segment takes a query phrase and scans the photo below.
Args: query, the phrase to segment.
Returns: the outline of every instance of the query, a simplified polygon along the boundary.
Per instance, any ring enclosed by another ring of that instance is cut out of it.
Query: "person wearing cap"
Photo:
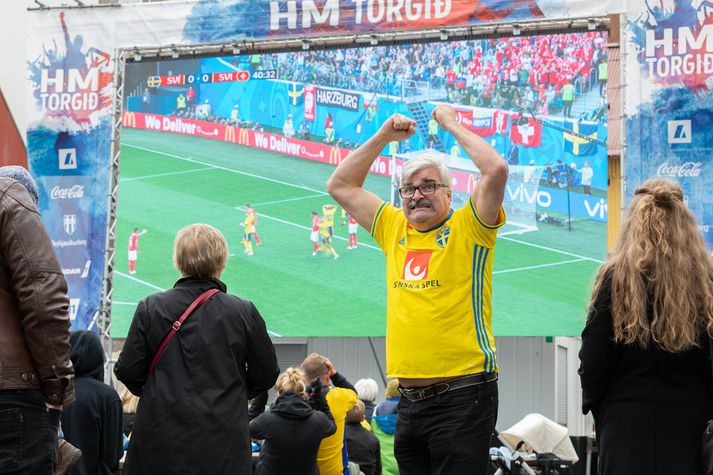
[[[57,454],[59,420],[62,408],[74,400],[74,372],[69,356],[70,351],[67,285],[47,232],[37,209],[39,194],[31,175],[21,166],[0,167],[0,309],[0,369],[0,413],[2,417],[0,447],[15,447],[14,458],[0,460],[0,472],[52,475]]]

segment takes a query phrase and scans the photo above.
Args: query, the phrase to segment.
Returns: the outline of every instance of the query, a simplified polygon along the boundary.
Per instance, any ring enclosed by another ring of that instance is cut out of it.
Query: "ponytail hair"
[[[302,393],[306,391],[305,376],[301,369],[292,367],[290,367],[278,376],[275,386],[276,391],[282,394],[287,393]]]

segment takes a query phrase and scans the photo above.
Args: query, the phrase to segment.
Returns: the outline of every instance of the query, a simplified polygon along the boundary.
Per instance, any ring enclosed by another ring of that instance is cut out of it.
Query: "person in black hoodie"
[[[365,419],[364,404],[361,400],[357,400],[356,405],[347,412],[345,429],[346,443],[349,460],[359,465],[360,471],[367,475],[382,475],[380,443],[376,437],[369,429],[365,428],[362,424]]]
[[[64,409],[61,416],[62,429],[66,440],[82,451],[81,460],[69,470],[68,475],[109,475],[116,471],[123,453],[122,428],[122,405],[118,394],[112,387],[104,383],[104,354],[100,338],[92,331],[78,331],[70,334],[71,351],[70,356],[75,372],[75,402]]]
[[[275,387],[278,397],[270,411],[262,414],[251,421],[249,427],[251,437],[255,439],[265,439],[257,465],[255,475],[318,475],[317,454],[322,439],[336,433],[336,426],[323,393],[321,383],[317,380],[307,387],[304,374],[299,368],[289,368],[278,377]],[[307,402],[308,390],[311,394],[309,400],[313,407]]]

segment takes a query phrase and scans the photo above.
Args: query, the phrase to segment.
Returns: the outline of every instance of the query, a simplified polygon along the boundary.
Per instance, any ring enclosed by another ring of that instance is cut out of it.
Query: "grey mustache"
[[[417,206],[421,206],[425,205],[432,206],[432,202],[430,200],[423,198],[419,199],[421,200],[415,201],[411,201],[409,204],[409,209],[413,209]]]

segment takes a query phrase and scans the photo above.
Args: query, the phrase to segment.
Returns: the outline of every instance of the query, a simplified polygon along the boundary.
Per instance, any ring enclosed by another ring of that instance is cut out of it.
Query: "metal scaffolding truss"
[[[105,250],[105,266],[102,287],[102,295],[100,307],[97,317],[97,328],[102,344],[106,358],[107,369],[111,369],[113,362],[112,354],[113,350],[113,341],[111,335],[111,304],[113,297],[114,285],[113,281],[116,246],[117,209],[118,195],[120,152],[120,139],[124,92],[124,79],[126,54],[124,49],[117,49],[115,56],[115,72],[114,79],[115,93],[114,98],[113,133],[111,145],[111,158],[109,178],[109,195],[107,215],[107,230]],[[106,377],[111,380],[111,371],[105,371]]]
[[[244,39],[212,44],[190,45],[139,45],[127,46],[127,61],[155,60],[165,58],[173,59],[263,53],[274,53],[295,51],[394,45],[408,43],[423,43],[443,41],[455,41],[565,33],[577,31],[599,31],[608,29],[610,19],[606,16],[529,20],[528,21],[444,27],[412,30],[361,33],[357,34],[311,35],[278,38]]]

